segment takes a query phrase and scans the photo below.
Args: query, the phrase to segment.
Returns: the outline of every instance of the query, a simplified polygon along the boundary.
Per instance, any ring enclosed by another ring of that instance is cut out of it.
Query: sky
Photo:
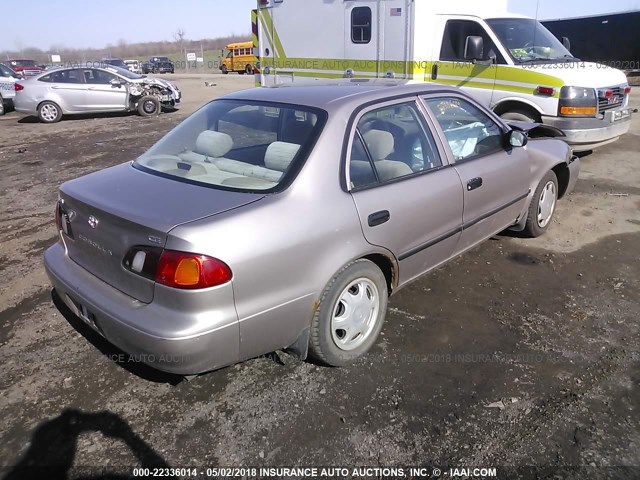
[[[18,50],[29,46],[47,50],[54,44],[72,48],[105,48],[108,44],[117,45],[121,39],[130,43],[162,40],[173,41],[175,32],[179,29],[184,29],[187,39],[215,38],[234,34],[250,36],[250,10],[256,6],[257,0],[37,0],[30,0],[20,5],[9,0],[0,0],[12,4],[9,9],[0,8],[5,17],[0,28],[0,50]],[[551,19],[566,16],[584,16],[615,11],[640,10],[640,0],[619,0],[615,3],[593,0],[507,0],[511,11],[535,17],[537,10],[539,19]],[[491,3],[504,3],[504,0],[478,0],[487,5]],[[283,0],[288,1],[312,1],[308,0]]]
[[[251,28],[250,10],[258,4],[256,0],[42,0],[30,0],[22,4],[5,0],[0,0],[0,4],[8,2],[8,9],[0,7],[3,19],[0,29],[0,51],[34,47],[47,51],[53,45],[61,45],[71,48],[104,48],[109,44],[116,45],[122,39],[129,43],[152,41],[174,41],[174,34],[179,29],[184,29],[186,39],[216,38],[234,34],[250,36]]]

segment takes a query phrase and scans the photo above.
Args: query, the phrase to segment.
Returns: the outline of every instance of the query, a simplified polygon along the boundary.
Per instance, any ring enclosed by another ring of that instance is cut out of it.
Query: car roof
[[[460,89],[439,85],[433,85],[422,83],[405,83],[394,81],[371,81],[354,79],[348,82],[344,81],[319,85],[285,85],[274,87],[261,87],[238,91],[218,98],[293,104],[324,109],[330,112],[344,108],[351,108],[372,101],[377,101],[388,98],[434,93],[460,93]]]

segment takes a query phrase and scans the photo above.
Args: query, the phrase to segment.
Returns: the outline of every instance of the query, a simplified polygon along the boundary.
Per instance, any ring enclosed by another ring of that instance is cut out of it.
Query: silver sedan
[[[359,358],[373,346],[383,326],[388,297],[417,278],[508,227],[538,237],[550,227],[557,200],[573,190],[580,164],[557,130],[534,124],[507,124],[455,88],[423,85],[317,86],[255,89],[230,94],[206,104],[136,160],[62,184],[57,210],[59,241],[45,252],[45,266],[56,293],[74,313],[113,344],[160,370],[192,375],[284,348],[304,359],[309,354],[326,364],[340,366]]]
[[[63,115],[72,114],[127,111],[137,111],[140,115],[149,116],[159,114],[162,108],[175,108],[181,100],[181,92],[176,86],[162,79],[138,75],[125,69],[105,64],[94,65],[90,63],[85,67],[76,66],[52,69],[17,83],[14,103],[16,111],[36,116],[44,123],[52,123],[61,120]]]

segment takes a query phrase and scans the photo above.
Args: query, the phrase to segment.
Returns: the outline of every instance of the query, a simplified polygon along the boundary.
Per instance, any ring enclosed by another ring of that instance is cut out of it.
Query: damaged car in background
[[[136,74],[125,69],[109,65],[85,67],[66,67],[49,70],[26,80],[16,83],[14,105],[16,111],[38,117],[43,123],[53,123],[62,119],[63,115],[126,111],[137,112],[143,116],[151,116],[159,114],[163,109],[176,109],[181,99],[181,93],[177,86],[165,80]]]

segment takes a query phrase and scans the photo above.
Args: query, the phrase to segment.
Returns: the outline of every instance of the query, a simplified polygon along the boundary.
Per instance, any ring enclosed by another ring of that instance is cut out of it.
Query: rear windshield
[[[289,105],[260,103],[230,100],[216,100],[206,105],[174,129],[133,163],[135,167],[181,181],[236,190],[259,191],[277,190],[279,185],[293,178],[325,121],[327,113],[321,110]]]

